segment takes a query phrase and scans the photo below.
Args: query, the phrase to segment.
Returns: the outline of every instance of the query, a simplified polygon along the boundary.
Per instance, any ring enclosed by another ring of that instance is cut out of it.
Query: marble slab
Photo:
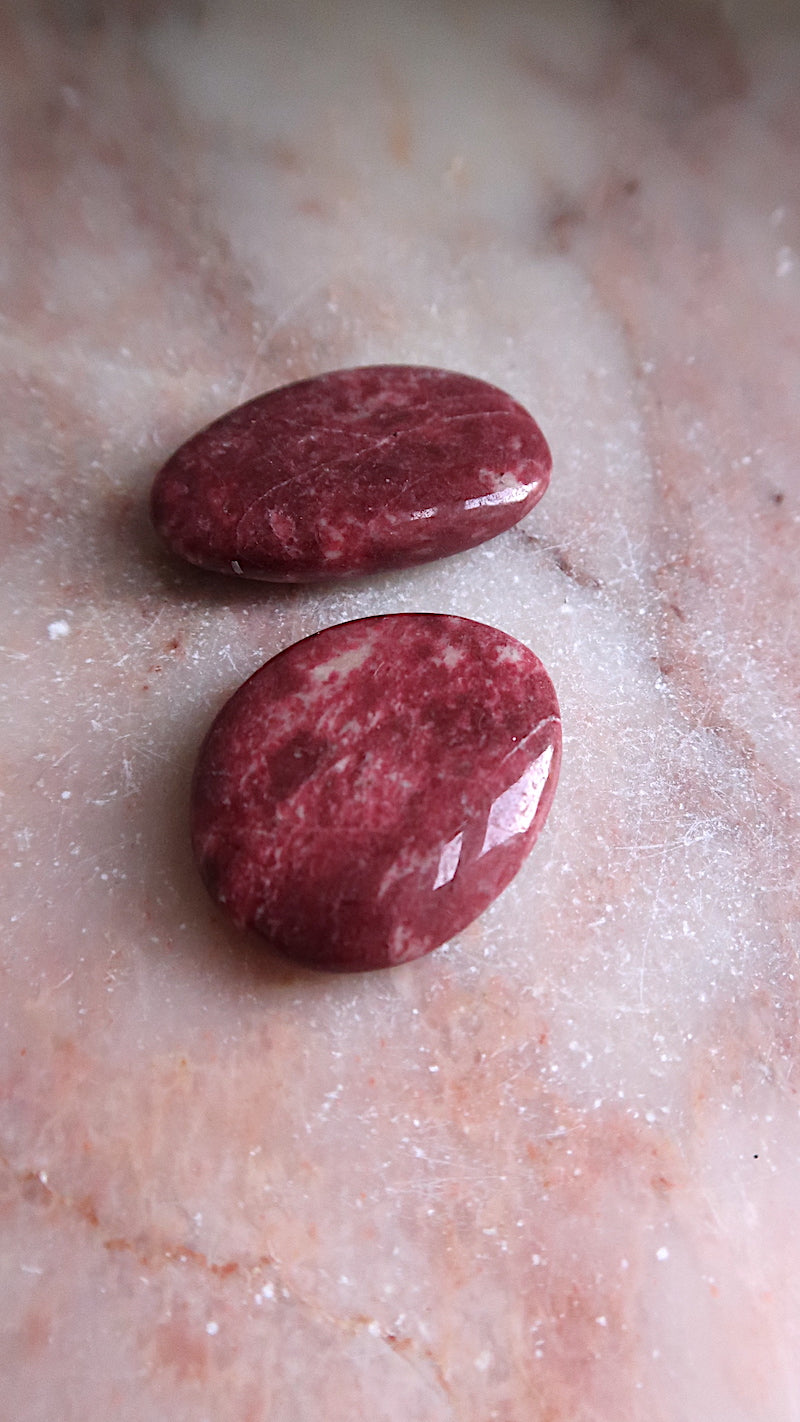
[[[5,2],[0,17],[2,464],[2,1037],[0,1041],[0,1369],[4,1414],[15,1422],[354,1422],[795,1422],[800,1416],[800,1193],[798,891],[800,548],[800,16],[790,0],[667,0],[305,3]],[[480,921],[428,959],[346,979],[297,969],[231,929],[203,891],[188,846],[188,783],[199,742],[216,711],[250,671],[298,638],[345,619],[393,611],[435,611],[487,621],[529,645],[550,669],[564,713],[564,767],[551,819],[521,874]],[[146,519],[150,480],[178,443],[238,401],[289,380],[368,361],[438,364],[499,383],[539,419],[554,453],[553,483],[541,506],[498,540],[439,563],[347,584],[277,590],[185,568],[164,554]]]

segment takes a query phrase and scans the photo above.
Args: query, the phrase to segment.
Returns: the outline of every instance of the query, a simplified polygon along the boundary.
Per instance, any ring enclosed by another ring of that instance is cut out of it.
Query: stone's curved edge
[[[193,781],[191,807],[193,850],[206,886],[237,926],[254,928],[286,955],[308,966],[340,971],[362,971],[409,961],[438,947],[478,917],[513,878],[538,837],[555,794],[561,754],[560,715],[555,691],[543,665],[530,650],[503,632],[467,619],[432,613],[404,613],[361,619],[323,630],[287,649],[254,673],[222,708],[201,746]]]
[[[532,416],[506,392],[476,377],[426,366],[378,365],[334,371],[279,387],[227,412],[184,443],[158,472],[151,489],[150,510],[154,527],[171,551],[190,563],[216,572],[282,583],[325,581],[413,566],[464,551],[506,531],[530,511],[547,490],[552,464],[549,446]]]

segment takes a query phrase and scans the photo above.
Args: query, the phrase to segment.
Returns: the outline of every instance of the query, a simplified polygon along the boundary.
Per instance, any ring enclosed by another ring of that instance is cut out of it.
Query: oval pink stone
[[[379,968],[420,957],[453,936],[484,910],[509,882],[530,850],[551,807],[560,761],[560,719],[555,690],[539,658],[512,637],[482,624],[452,616],[413,613],[366,618],[321,631],[276,656],[252,676],[225,705],[207,735],[196,766],[191,807],[193,847],[205,884],[239,927],[253,927],[285,954],[307,965],[340,971]]]
[[[372,366],[329,373],[273,390],[229,412],[181,446],[155,478],[151,502],[153,524],[172,551],[194,564],[213,570],[277,582],[302,582],[358,575],[422,563],[472,547],[508,529],[531,509],[548,487],[551,452],[536,422],[515,400],[494,386],[466,375],[415,366]]]

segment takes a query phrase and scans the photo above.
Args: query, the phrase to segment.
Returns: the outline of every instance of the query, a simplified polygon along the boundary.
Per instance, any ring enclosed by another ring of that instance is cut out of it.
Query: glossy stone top
[[[556,695],[545,669],[529,649],[499,631],[465,619],[432,614],[401,614],[360,620],[317,633],[276,657],[247,681],[217,717],[201,752],[194,778],[192,814],[194,850],[209,889],[240,926],[253,926],[287,955],[317,967],[352,970],[391,966],[420,957],[467,927],[508,884],[532,846],[550,808],[560,765],[561,729]]]
[[[332,372],[271,391],[224,415],[181,447],[157,476],[150,501],[154,525],[173,551],[204,568],[277,582],[307,582],[404,568],[465,550],[501,533],[527,514],[548,487],[551,463],[550,451],[535,421],[515,400],[488,383],[466,375],[424,367],[383,365]]]

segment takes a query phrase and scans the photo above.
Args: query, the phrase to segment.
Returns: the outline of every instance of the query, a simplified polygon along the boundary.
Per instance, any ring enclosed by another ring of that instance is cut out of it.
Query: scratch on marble
[[[234,406],[242,403],[249,385],[258,363],[267,351],[271,342],[278,333],[302,308],[309,300],[328,286],[328,279],[327,275],[304,284],[296,294],[282,309],[257,344],[253,356],[244,376],[234,402]]]

